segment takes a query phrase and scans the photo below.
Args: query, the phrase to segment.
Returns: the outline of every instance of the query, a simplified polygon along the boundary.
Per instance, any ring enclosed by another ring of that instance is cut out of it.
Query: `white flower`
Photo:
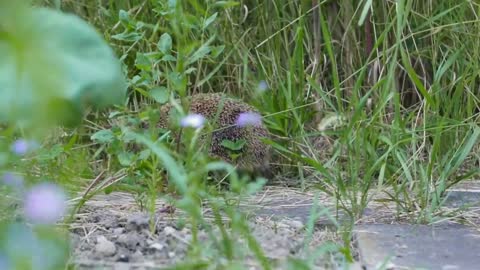
[[[205,122],[205,118],[200,114],[190,114],[181,119],[180,124],[183,127],[188,127],[199,128],[203,126]]]

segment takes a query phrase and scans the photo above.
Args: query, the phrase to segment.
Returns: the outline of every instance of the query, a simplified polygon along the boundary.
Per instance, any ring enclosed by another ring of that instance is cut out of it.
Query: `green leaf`
[[[150,71],[151,71],[152,64],[150,60],[145,54],[137,52],[136,56],[135,65],[139,70]]]
[[[142,39],[143,38],[143,34],[142,33],[134,32],[129,32],[125,31],[125,32],[119,34],[113,35],[112,36],[113,39],[123,41],[132,42],[136,42]]]
[[[458,169],[463,163],[471,152],[478,140],[480,136],[480,127],[475,125],[475,126],[472,125],[473,132],[469,137],[465,137],[464,140],[465,140],[463,144],[457,148],[454,154],[451,158],[445,165],[442,169],[440,176],[440,180],[444,181]]]
[[[53,146],[48,148],[41,148],[41,149],[36,158],[40,161],[54,160],[54,159],[59,157],[64,151],[63,152],[63,147],[61,144],[57,144]]]
[[[0,152],[0,167],[2,167],[6,166],[6,165],[9,161],[9,154],[8,154],[4,152]]]
[[[135,161],[135,156],[133,153],[125,152],[121,152],[117,157],[120,164],[123,166],[127,167],[132,165]]]
[[[98,141],[96,142],[103,143],[110,143],[114,141],[115,137],[112,131],[108,129],[106,130],[101,130],[95,133],[91,136],[91,140]]]
[[[45,125],[62,123],[66,120],[71,122],[72,117],[81,119],[84,108],[91,106],[99,108],[114,104],[120,104],[124,102],[126,91],[126,84],[120,63],[112,50],[97,31],[90,25],[75,15],[63,13],[56,10],[44,8],[35,8],[21,4],[10,4],[3,2],[0,6],[0,70],[0,121],[17,123],[24,126],[45,128]],[[65,118],[57,116],[71,111],[76,112]],[[61,108],[51,108],[51,104]]]
[[[121,112],[119,111],[112,111],[111,113],[110,111],[108,118],[111,119],[118,115],[121,115]]]
[[[212,50],[211,56],[212,58],[216,58],[217,57],[224,51],[225,47],[225,45],[221,45],[219,46],[211,46],[211,52]]]
[[[267,183],[267,179],[263,178],[264,177],[259,177],[253,182],[249,182],[246,187],[245,195],[252,195],[262,190],[266,183]]]
[[[211,52],[211,48],[210,47],[206,45],[202,45],[196,52],[192,54],[188,61],[188,64],[190,64],[194,63],[200,59],[205,57],[207,54]]]
[[[216,1],[214,4],[215,7],[227,8],[232,7],[239,5],[239,2],[233,1]]]
[[[151,153],[151,150],[150,149],[146,149],[142,151],[139,154],[139,155],[138,159],[141,160],[146,160],[150,157]]]
[[[239,153],[229,153],[229,157],[230,157],[232,161],[235,161],[243,154]]]
[[[126,144],[132,142],[136,140],[136,138],[130,133],[129,132],[125,132],[125,130],[123,127],[122,130],[121,141]]]
[[[246,142],[247,141],[243,139],[235,141],[236,142],[229,140],[224,139],[226,140],[222,140],[221,145],[233,151],[238,151],[242,149]]]
[[[368,13],[368,12],[371,8],[372,4],[372,0],[367,0],[362,10],[360,18],[358,24],[358,26],[362,26]]]
[[[150,96],[156,101],[161,104],[164,104],[168,102],[169,98],[169,93],[167,88],[162,86],[158,86],[160,87],[155,87],[149,91]]]
[[[216,18],[218,14],[218,12],[214,13],[213,15],[206,19],[203,25],[203,29],[205,30]]]
[[[188,179],[184,167],[180,166],[165,147],[161,145],[156,144],[144,136],[137,133],[132,133],[133,136],[135,136],[138,142],[143,144],[151,150],[153,154],[157,156],[169,174],[169,178],[172,182],[179,190],[180,194],[184,194],[187,190],[187,183]]]
[[[119,13],[119,21],[123,24],[121,25],[127,26],[129,25],[130,19],[128,12],[124,10],[120,10]]]
[[[164,62],[169,61],[176,61],[176,58],[171,55],[167,54],[169,55],[164,55],[161,59],[161,61],[166,61]]]
[[[417,74],[414,69],[411,65],[410,62],[410,58],[407,53],[403,50],[399,51],[401,52],[402,61],[407,72],[407,73],[414,83],[418,90],[427,101],[427,102],[433,106],[435,106],[435,104],[434,100],[428,91],[423,85]]]
[[[166,54],[170,53],[172,46],[172,40],[171,36],[167,33],[163,33],[165,34],[162,34],[159,41],[157,45],[158,49],[164,54]]]
[[[206,43],[201,45],[189,58],[187,62],[188,65],[193,63],[204,57],[209,53],[211,52],[211,47],[208,45],[213,42],[214,38],[215,37],[211,37]]]
[[[188,74],[190,74],[198,69],[194,67],[192,67],[188,69],[183,73]]]

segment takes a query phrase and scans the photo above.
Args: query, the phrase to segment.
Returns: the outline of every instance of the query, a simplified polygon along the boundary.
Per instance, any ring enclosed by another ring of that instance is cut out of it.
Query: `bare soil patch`
[[[71,226],[73,249],[71,261],[79,269],[157,269],[184,262],[192,239],[191,229],[184,220],[186,214],[177,209],[174,213],[165,210],[169,207],[165,200],[160,199],[156,200],[155,227],[154,233],[150,231],[148,214],[141,211],[131,194],[116,192],[107,195],[98,195],[89,200],[77,215],[77,219]],[[321,192],[301,192],[298,188],[266,187],[263,191],[251,197],[244,197],[239,205],[239,211],[246,213],[252,234],[264,250],[266,257],[276,265],[276,269],[287,269],[286,258],[305,258],[319,247],[334,243],[343,244],[341,224],[348,224],[348,217],[342,210],[336,211],[334,200]],[[354,224],[411,224],[411,215],[397,215],[395,204],[384,200],[385,196],[381,192],[373,195],[368,207],[364,212],[363,217]],[[206,263],[217,262],[222,269],[222,261],[226,261],[219,252],[221,233],[217,227],[212,226],[211,230],[200,228],[198,234],[202,249],[197,255]],[[442,209],[447,217],[438,222],[463,223],[477,226],[480,214],[478,208],[460,209],[446,207]],[[247,266],[251,269],[261,269],[259,261],[247,248],[247,244],[244,238],[239,235],[234,238],[235,257],[240,265]],[[316,260],[317,269],[336,269],[342,262],[332,253],[327,253]],[[314,204],[319,215],[315,222],[313,234],[309,236],[307,228],[310,221],[311,210]],[[212,210],[205,207],[203,213],[209,224],[213,224]],[[359,259],[355,239],[351,239],[354,258]],[[196,265],[190,265],[186,269],[194,269]],[[359,264],[350,269],[361,269]]]

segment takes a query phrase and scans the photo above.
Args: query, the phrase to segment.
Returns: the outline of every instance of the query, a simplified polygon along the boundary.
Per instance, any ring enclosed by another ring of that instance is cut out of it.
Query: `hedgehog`
[[[267,176],[271,149],[269,145],[263,142],[262,139],[270,137],[268,131],[263,124],[242,127],[235,125],[239,114],[248,112],[259,113],[254,107],[238,99],[229,97],[224,94],[218,93],[200,93],[187,97],[190,105],[188,112],[193,113],[200,114],[213,124],[214,130],[211,136],[211,143],[209,153],[211,157],[220,159],[236,166],[238,170],[249,174]],[[171,104],[165,104],[160,107],[160,118],[157,125],[158,128],[168,129],[172,126],[171,113],[175,110]],[[245,143],[239,151],[239,155],[234,159],[232,158],[231,151],[221,144],[225,140],[235,141],[240,140],[245,140]]]

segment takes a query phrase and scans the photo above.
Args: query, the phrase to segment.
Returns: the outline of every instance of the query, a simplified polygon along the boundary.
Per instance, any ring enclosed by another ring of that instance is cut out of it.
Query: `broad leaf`
[[[56,10],[44,8],[31,8],[21,4],[11,4],[16,2],[4,1],[0,4],[0,79],[0,121],[5,121],[37,127],[52,124],[78,122],[85,107],[92,106],[99,108],[114,104],[123,103],[126,91],[126,86],[120,64],[113,51],[94,28],[78,17],[73,15],[62,13]]]
[[[216,18],[218,14],[218,12],[215,13],[211,16],[205,20],[203,27],[203,29],[206,29]]]
[[[110,143],[114,141],[115,137],[112,131],[108,129],[106,130],[102,130],[98,131],[91,136],[91,140],[98,141],[96,142],[103,143]]]
[[[162,34],[159,41],[157,45],[158,49],[164,54],[166,54],[170,53],[172,46],[172,40],[171,36],[167,33],[163,33],[165,34]]]
[[[167,88],[162,86],[158,87],[155,87],[149,91],[150,96],[156,101],[161,104],[164,104],[168,102],[169,98],[169,93]]]
[[[120,164],[123,166],[127,167],[132,165],[135,161],[135,156],[133,153],[127,152],[120,152],[117,157]]]
[[[227,140],[222,140],[221,145],[233,151],[238,151],[242,149],[246,142],[247,141],[242,139],[240,140],[235,141]]]

